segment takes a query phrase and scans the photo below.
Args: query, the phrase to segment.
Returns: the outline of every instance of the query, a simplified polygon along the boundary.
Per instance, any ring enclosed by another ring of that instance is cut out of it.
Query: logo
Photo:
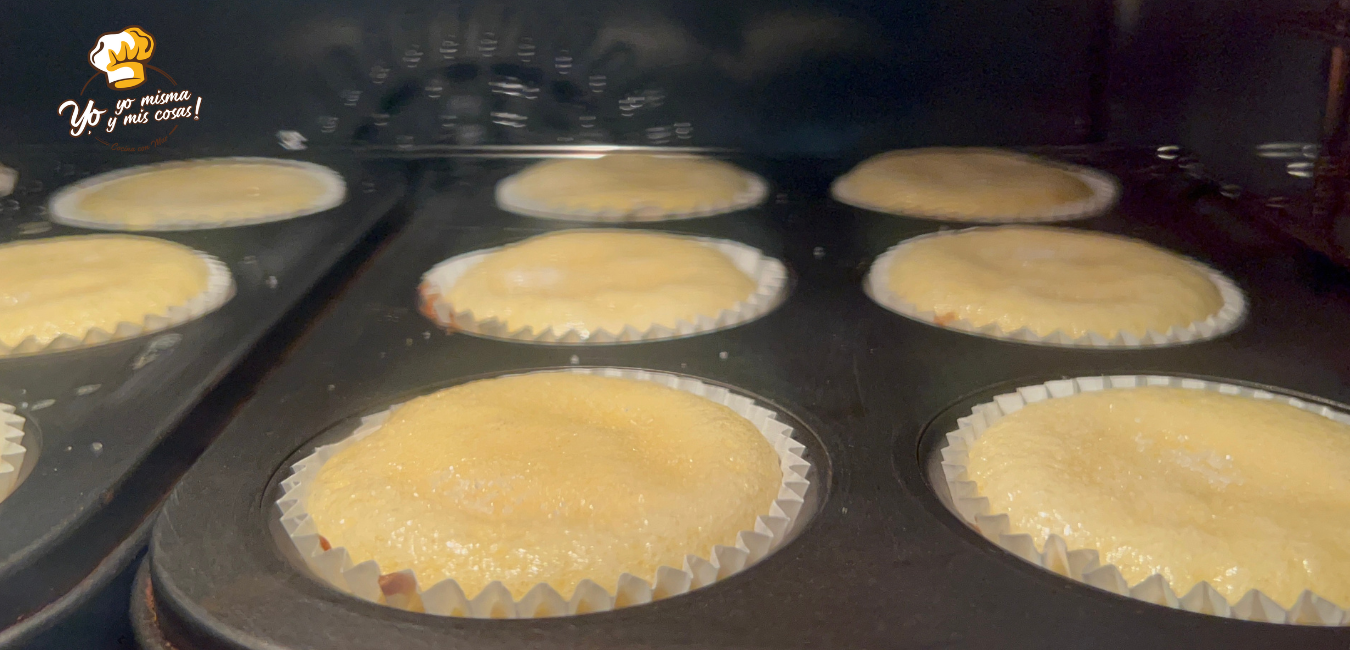
[[[88,54],[88,63],[98,71],[86,81],[80,92],[80,98],[65,101],[58,108],[58,114],[64,117],[69,112],[70,135],[76,139],[89,134],[99,142],[117,151],[145,151],[164,143],[183,120],[199,120],[203,98],[181,87],[169,74],[147,62],[157,51],[156,40],[140,26],[129,26],[122,31],[102,34]],[[126,96],[125,91],[141,88],[139,96]],[[100,77],[106,80],[106,89],[92,83]],[[145,91],[152,86],[156,86],[153,92]],[[111,139],[115,132],[120,140]]]
[[[148,60],[153,53],[155,44],[153,38],[142,29],[136,26],[131,26],[120,32],[103,34],[89,54],[89,61],[92,66],[106,74],[109,88],[120,89],[129,89],[140,85],[145,81],[144,66],[140,61]]]

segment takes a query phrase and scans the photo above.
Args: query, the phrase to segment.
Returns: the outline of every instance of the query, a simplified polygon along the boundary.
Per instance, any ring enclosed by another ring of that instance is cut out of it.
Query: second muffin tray
[[[392,210],[406,191],[406,170],[399,164],[350,162],[336,165],[349,183],[346,203],[321,214],[259,226],[152,235],[187,245],[221,259],[235,278],[235,295],[217,310],[187,323],[134,338],[57,352],[0,357],[0,401],[14,406],[26,420],[24,479],[0,505],[0,647],[24,643],[125,567],[144,545],[151,515],[176,481],[211,440],[247,393],[243,378],[257,378],[274,359],[270,358],[302,322],[292,310]],[[108,170],[108,161],[88,154],[61,156],[45,151],[10,163],[20,167],[20,190],[0,212],[0,237],[9,242],[98,232],[52,224],[45,220],[47,194],[83,174]],[[212,391],[228,375],[234,383]]]
[[[1111,374],[1183,374],[1270,385],[1346,403],[1350,357],[1335,331],[1350,322],[1350,284],[1241,222],[1222,197],[1207,197],[1179,168],[1144,151],[1058,150],[1053,153],[1118,174],[1126,189],[1115,212],[1069,225],[1143,238],[1207,263],[1234,278],[1251,300],[1247,321],[1230,336],[1194,344],[1146,350],[1099,350],[1043,347],[976,337],[911,321],[872,303],[860,285],[872,259],[898,241],[945,226],[854,209],[827,200],[826,186],[842,167],[834,161],[748,162],[775,186],[765,207],[735,214],[630,227],[733,239],[786,262],[794,280],[784,304],[758,320],[722,331],[674,340],[616,345],[537,345],[442,332],[418,312],[416,286],[422,273],[444,258],[574,225],[506,214],[492,206],[492,184],[521,165],[509,161],[453,160],[436,165],[409,226],[365,271],[258,391],[175,491],[159,518],[133,610],[142,640],[153,647],[335,649],[384,647],[617,648],[640,647],[909,648],[1344,648],[1350,637],[1345,629],[1245,623],[1168,610],[1070,582],[1032,567],[980,538],[946,509],[928,479],[932,446],[922,432],[952,408],[1006,386],[1063,377]],[[713,585],[657,603],[578,617],[500,621],[430,616],[375,605],[335,591],[301,570],[276,535],[275,486],[289,460],[300,457],[338,424],[417,394],[482,376],[577,365],[635,367],[688,375],[746,392],[791,420],[813,463],[815,492],[797,536],[758,564]]]

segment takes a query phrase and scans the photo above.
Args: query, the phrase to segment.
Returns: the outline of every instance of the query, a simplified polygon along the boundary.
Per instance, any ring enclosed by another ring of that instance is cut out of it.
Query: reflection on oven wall
[[[278,130],[295,130],[312,143],[381,145],[609,142],[741,147],[762,152],[855,156],[890,147],[940,143],[1030,144],[1079,142],[1087,137],[1096,3],[1066,0],[958,0],[821,2],[686,0],[623,2],[490,1],[461,3],[343,1],[280,3],[257,0],[99,5],[63,1],[25,4],[4,25],[6,62],[18,62],[0,104],[6,127],[0,141],[59,143],[61,119],[54,109],[87,74],[81,66],[87,40],[122,24],[142,24],[162,41],[162,60],[213,100],[208,115],[179,141],[183,145],[239,151],[275,149]]]
[[[574,6],[477,3],[449,8],[405,8],[383,16],[384,24],[372,26],[355,16],[315,18],[298,26],[297,57],[319,69],[319,131],[385,146],[432,144],[547,144],[581,142],[731,146],[766,152],[821,154],[929,143],[1079,142],[1086,134],[1087,64],[1084,39],[1091,37],[1090,11],[1037,2],[822,5],[777,2],[723,3],[703,1]]]
[[[1280,26],[1279,21],[1297,11],[1321,11],[1328,3],[1323,0],[1292,0],[1277,3],[1254,0],[1116,0],[1116,43],[1112,58],[1111,111],[1113,139],[1138,144],[1176,143],[1194,152],[1213,178],[1265,194],[1292,194],[1310,188],[1311,164],[1316,152],[1326,85],[1328,46]]]

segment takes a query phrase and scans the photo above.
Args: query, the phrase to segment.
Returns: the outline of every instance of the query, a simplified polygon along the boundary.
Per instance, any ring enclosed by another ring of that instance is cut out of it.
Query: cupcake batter
[[[1027,327],[1042,337],[1059,330],[1075,339],[1094,331],[1110,339],[1123,331],[1140,337],[1149,331],[1165,333],[1173,327],[1185,327],[1216,314],[1224,303],[1216,285],[1200,270],[1179,256],[1140,241],[1062,229],[1030,227],[1004,227],[969,231],[910,242],[897,251],[886,276],[887,288],[922,311],[933,311],[941,323],[964,319],[978,326],[994,323],[1007,332]]]
[[[647,216],[672,215],[737,204],[752,187],[745,173],[731,164],[709,158],[662,156],[621,152],[594,159],[562,159],[540,162],[509,178],[512,195],[520,200],[556,210],[630,214],[642,212]]]
[[[996,220],[1000,218],[1034,217],[1093,197],[1092,189],[1077,176],[1059,167],[1043,163],[1032,157],[993,149],[928,148],[887,152],[866,160],[840,179],[836,187],[837,195],[891,212],[942,217]]]
[[[31,337],[44,346],[63,334],[82,338],[95,327],[111,334],[122,321],[141,325],[147,315],[166,315],[170,306],[181,306],[207,290],[208,266],[191,248],[156,238],[116,235],[58,237],[0,245],[0,305],[0,341],[12,348]]]
[[[694,322],[700,315],[714,317],[751,297],[756,283],[722,252],[689,238],[651,233],[578,230],[538,236],[493,252],[465,273],[443,296],[457,311],[471,311],[476,319],[498,318],[513,331],[529,326],[539,333],[553,326],[555,333],[573,328],[588,335],[602,329],[617,334],[627,325],[643,331],[657,324],[674,328],[679,321]]]
[[[563,373],[539,373],[472,382],[415,399],[397,409],[383,427],[328,459],[315,478],[307,507],[319,531],[333,547],[345,547],[356,563],[376,559],[385,574],[412,568],[423,588],[452,577],[471,599],[492,581],[501,580],[517,599],[544,581],[568,599],[580,580],[589,578],[613,593],[624,572],[652,581],[659,566],[682,567],[686,553],[708,558],[714,545],[734,545],[738,531],[753,530],[757,517],[768,513],[782,483],[778,457],[759,430],[727,407],[698,396],[650,382]]]
[[[288,165],[253,162],[199,162],[155,169],[115,179],[96,186],[79,201],[76,208],[83,213],[82,218],[131,229],[152,227],[166,223],[223,223],[252,220],[314,209],[329,191],[329,184],[312,171]]]
[[[1285,404],[1194,389],[1151,387],[1090,392],[1034,403],[999,420],[973,445],[967,473],[989,500],[992,513],[1009,513],[1014,532],[1029,533],[1040,547],[1050,533],[1063,537],[1069,548],[1098,549],[1103,562],[1117,565],[1131,586],[1157,572],[1167,579],[1180,597],[1204,580],[1234,604],[1250,589],[1258,589],[1288,609],[1305,588],[1344,607],[1350,600],[1350,426]]]

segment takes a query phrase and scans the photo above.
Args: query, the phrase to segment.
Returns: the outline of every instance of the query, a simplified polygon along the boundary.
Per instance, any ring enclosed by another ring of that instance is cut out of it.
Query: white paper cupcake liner
[[[996,544],[1028,562],[1058,574],[1116,594],[1167,607],[1228,618],[1262,622],[1333,626],[1350,624],[1350,613],[1329,601],[1305,590],[1288,611],[1259,590],[1250,590],[1236,603],[1231,604],[1207,582],[1200,582],[1182,596],[1158,573],[1130,586],[1115,565],[1102,565],[1097,550],[1068,549],[1064,539],[1051,533],[1040,550],[1030,535],[1013,531],[1007,514],[990,512],[990,504],[966,474],[970,447],[993,423],[1031,403],[1087,392],[1153,386],[1205,390],[1286,404],[1350,425],[1350,415],[1299,399],[1243,386],[1180,377],[1127,375],[1088,377],[1058,380],[1019,388],[1015,392],[994,396],[993,401],[975,406],[971,415],[958,419],[958,429],[946,435],[947,446],[941,450],[943,471],[951,499],[950,507],[969,525]]]
[[[864,291],[877,303],[889,310],[911,319],[947,329],[951,329],[974,335],[1025,343],[1056,346],[1104,348],[1143,348],[1184,344],[1218,337],[1234,330],[1242,323],[1246,313],[1246,300],[1244,294],[1233,281],[1217,271],[1192,259],[1174,253],[1208,278],[1219,291],[1223,304],[1217,312],[1204,319],[1185,326],[1175,326],[1165,332],[1148,331],[1142,336],[1127,332],[1120,332],[1113,336],[1092,332],[1077,338],[1058,330],[1046,335],[1039,334],[1027,327],[1009,331],[994,323],[978,325],[964,319],[942,322],[933,311],[922,311],[889,288],[887,279],[890,265],[906,251],[906,247],[921,240],[958,234],[974,230],[999,228],[994,226],[931,233],[907,239],[889,249],[875,260],[864,282]],[[1114,236],[1104,233],[1092,233],[1104,236]]]
[[[1019,212],[1012,211],[1001,215],[972,215],[958,212],[934,210],[930,211],[899,210],[895,208],[873,203],[852,193],[845,180],[852,176],[853,170],[832,182],[831,194],[835,200],[855,207],[888,214],[934,220],[979,223],[1042,223],[1075,220],[1099,215],[1109,211],[1116,203],[1120,194],[1120,182],[1113,176],[1095,169],[1032,156],[1024,156],[1044,165],[1057,168],[1074,175],[1089,187],[1091,194],[1089,198],[1037,211]],[[1016,155],[1011,152],[1002,153]]]
[[[12,493],[17,486],[19,477],[27,451],[23,444],[25,418],[16,414],[14,405],[0,404],[0,502]]]
[[[17,179],[18,175],[16,170],[0,165],[0,198],[7,196],[13,192]]]
[[[767,513],[757,519],[754,530],[740,531],[735,546],[714,545],[706,556],[687,555],[683,567],[662,566],[652,576],[620,575],[615,594],[588,579],[579,583],[569,601],[546,583],[539,583],[517,602],[502,583],[493,581],[478,594],[466,594],[455,580],[447,579],[423,588],[411,569],[387,575],[373,559],[354,566],[348,552],[341,546],[325,550],[318,531],[306,508],[310,486],[323,463],[343,448],[375,432],[398,406],[363,418],[358,429],[342,441],[321,447],[292,466],[293,475],[281,482],[282,496],[277,500],[282,525],[309,569],[318,577],[341,591],[378,604],[437,615],[482,618],[537,618],[607,611],[679,595],[725,578],[762,559],[784,541],[800,513],[809,487],[807,476],[811,465],[802,457],[804,446],[791,438],[792,428],[776,419],[775,413],[732,391],[683,376],[639,370],[612,368],[575,368],[559,371],[652,382],[694,394],[728,407],[754,424],[779,456],[782,480],[778,496]]]
[[[444,298],[452,287],[468,270],[502,247],[476,251],[450,258],[438,264],[424,274],[419,289],[422,312],[441,326],[490,337],[538,343],[604,344],[669,339],[720,330],[751,321],[771,311],[785,298],[788,281],[787,269],[780,261],[763,255],[758,249],[734,241],[697,237],[689,237],[725,254],[737,268],[754,280],[756,287],[747,299],[717,314],[701,315],[694,322],[680,321],[673,327],[657,325],[641,330],[629,325],[617,333],[601,329],[593,331],[571,327],[551,328],[538,332],[529,326],[512,330],[505,323],[494,318],[477,319],[471,310],[459,310]]]
[[[11,348],[0,341],[0,356],[53,352],[96,345],[113,341],[128,339],[179,325],[200,317],[215,310],[224,304],[234,295],[235,285],[228,267],[214,256],[194,250],[195,255],[207,265],[206,287],[201,293],[179,306],[170,306],[164,314],[147,314],[142,321],[134,323],[126,321],[120,322],[110,333],[101,328],[92,328],[79,337],[74,334],[62,334],[45,345],[30,336]]]
[[[89,229],[122,231],[179,231],[212,229],[250,225],[280,221],[322,212],[340,205],[346,197],[346,185],[341,175],[327,167],[309,162],[261,157],[224,157],[163,162],[104,173],[80,181],[59,190],[49,200],[50,219],[57,223]],[[257,164],[288,167],[303,170],[322,183],[322,191],[309,205],[296,210],[265,215],[213,215],[210,220],[178,220],[168,219],[147,224],[128,224],[108,221],[87,213],[80,208],[83,198],[102,184],[125,177],[177,167],[204,164]]]
[[[518,175],[508,176],[497,183],[495,190],[496,203],[501,209],[520,215],[549,219],[590,222],[642,222],[676,220],[708,216],[738,211],[757,206],[764,201],[768,193],[768,184],[763,178],[751,172],[740,170],[748,187],[725,203],[710,203],[691,210],[669,210],[656,205],[639,206],[626,210],[594,210],[561,206],[544,201],[529,200],[516,189]]]

